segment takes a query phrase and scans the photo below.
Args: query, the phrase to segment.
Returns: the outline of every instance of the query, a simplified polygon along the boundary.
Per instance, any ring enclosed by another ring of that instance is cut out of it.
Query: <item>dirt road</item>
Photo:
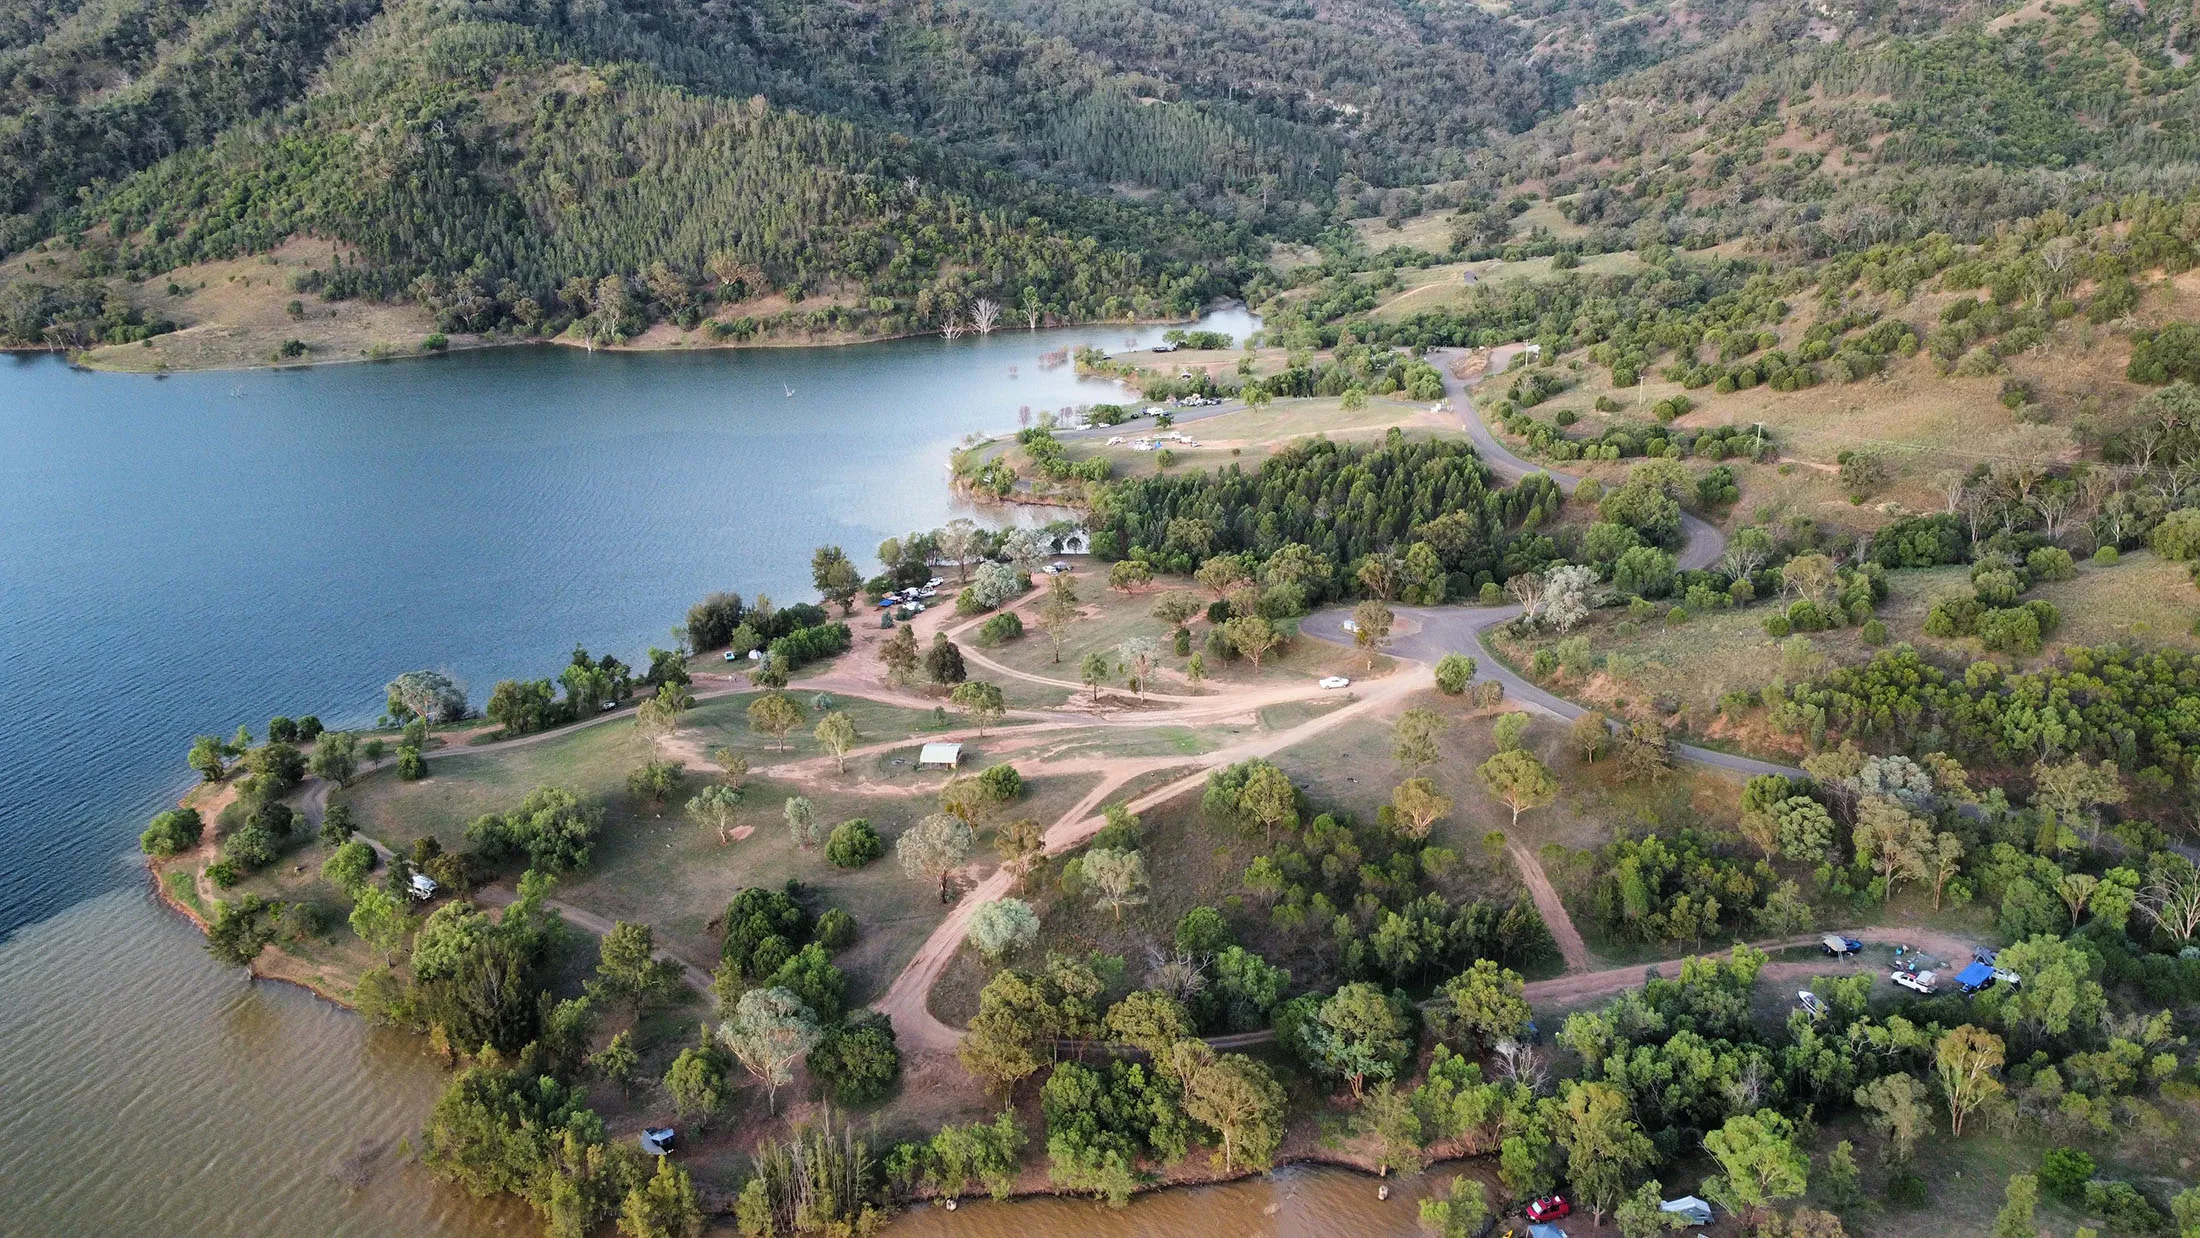
[[[1504,685],[1507,697],[1561,720],[1571,720],[1585,712],[1584,707],[1547,691],[1505,665],[1481,643],[1484,631],[1514,618],[1521,612],[1517,604],[1495,607],[1463,606],[1427,607],[1393,606],[1394,614],[1417,622],[1419,630],[1393,638],[1384,648],[1388,654],[1432,665],[1448,652],[1473,654],[1477,661],[1476,681],[1494,680]],[[1672,745],[1674,758],[1747,776],[1774,773],[1797,778],[1805,775],[1799,768],[1693,745]],[[1351,614],[1347,608],[1331,608],[1306,617],[1300,625],[1301,634],[1347,646],[1353,642],[1341,625]]]
[[[1540,914],[1556,943],[1568,971],[1585,970],[1593,965],[1595,960],[1575,926],[1538,858],[1522,844],[1508,837],[1506,846]]]
[[[1511,481],[1539,472],[1548,473],[1563,493],[1572,494],[1581,479],[1519,458],[1495,437],[1476,407],[1472,395],[1474,388],[1491,376],[1500,373],[1523,345],[1505,345],[1492,349],[1487,367],[1470,382],[1453,373],[1453,364],[1460,356],[1459,350],[1441,350],[1431,353],[1431,361],[1442,374],[1448,398],[1455,403],[1465,432],[1493,471]],[[1725,537],[1715,527],[1695,516],[1683,512],[1682,521],[1686,542],[1677,555],[1677,566],[1683,570],[1703,570],[1713,565],[1724,551]]]
[[[1083,843],[1106,824],[1098,809],[1120,787],[1142,773],[1156,769],[1195,766],[1197,771],[1130,801],[1131,811],[1143,813],[1203,787],[1209,771],[1240,761],[1269,756],[1349,721],[1380,711],[1433,684],[1433,677],[1424,667],[1375,682],[1355,700],[1338,709],[1285,730],[1252,737],[1197,757],[1174,756],[1120,761],[1104,773],[1100,783],[1046,830],[1046,853],[1059,854]],[[962,1033],[934,1018],[928,1007],[929,992],[959,949],[979,905],[1008,895],[1015,879],[1007,870],[997,869],[964,894],[875,1006],[892,1020],[900,1045],[936,1051],[951,1051]]]

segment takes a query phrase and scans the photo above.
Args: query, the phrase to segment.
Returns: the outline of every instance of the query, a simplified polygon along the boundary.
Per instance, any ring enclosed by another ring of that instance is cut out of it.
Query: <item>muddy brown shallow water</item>
[[[1121,1209],[1084,1199],[1029,1198],[1007,1202],[965,1201],[952,1213],[935,1206],[911,1210],[886,1231],[895,1238],[1053,1238],[1058,1235],[1085,1238],[1322,1238],[1345,1235],[1388,1238],[1425,1234],[1418,1224],[1418,1200],[1426,1195],[1442,1195],[1462,1166],[1440,1166],[1418,1177],[1391,1180],[1388,1200],[1378,1199],[1381,1182],[1364,1174],[1323,1166],[1286,1166],[1270,1175],[1220,1185],[1167,1190],[1138,1196]]]

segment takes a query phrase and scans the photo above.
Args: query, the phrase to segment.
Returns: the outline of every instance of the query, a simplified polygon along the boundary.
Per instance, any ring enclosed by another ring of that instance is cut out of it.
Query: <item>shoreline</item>
[[[393,352],[387,355],[307,357],[298,360],[149,368],[99,364],[91,354],[137,345],[105,345],[76,350],[33,344],[0,346],[0,354],[42,353],[60,356],[71,368],[92,373],[161,377],[171,375],[306,370],[328,366],[432,359],[459,353],[537,346],[566,348],[589,352],[640,354],[853,348],[865,345],[943,336],[937,329],[795,340],[778,338],[750,340],[679,338],[661,343],[626,343],[593,346],[563,334],[553,337],[451,337],[445,349]],[[991,334],[1011,335],[1118,325],[1133,330],[1194,324],[1210,314],[1243,303],[1226,301],[1204,307],[1191,317],[1063,322],[1017,332],[1010,327],[997,330]],[[192,324],[186,331],[208,324]]]
[[[1380,1166],[1343,1151],[1316,1146],[1280,1156],[1266,1171],[1242,1167],[1227,1173],[1210,1168],[1197,1168],[1189,1176],[1171,1176],[1167,1169],[1156,1180],[1140,1182],[1131,1191],[1133,1201],[1170,1192],[1225,1186],[1267,1176],[1286,1169],[1307,1167],[1347,1172],[1377,1183],[1408,1180],[1417,1175]],[[1088,1193],[1061,1189],[1047,1182],[1044,1164],[1024,1165],[1016,1187],[1000,1200],[981,1192],[951,1197],[932,1195],[914,1197],[899,1207],[888,1221],[924,1208],[940,1208],[949,1197],[960,1203],[990,1202],[1006,1204],[1045,1199],[1101,1204],[1105,1201]],[[271,945],[245,969],[255,981],[291,985],[356,1017],[362,1017],[354,1004],[310,975],[262,968],[261,961],[271,954],[286,962],[295,962],[276,945]],[[145,868],[156,900],[204,934],[208,926],[201,914],[170,891],[165,876],[174,871],[149,858]],[[1449,1150],[1428,1160],[1418,1172],[1428,1173],[1486,1158],[1492,1154]],[[719,1199],[705,1195],[706,1217],[717,1220],[735,1215],[735,1204],[731,1195]],[[1177,1168],[1196,1165],[1198,1158],[1188,1156]]]
[[[255,980],[291,984],[356,1016],[358,1008],[344,995],[339,995],[319,974],[263,969],[261,962],[271,954],[284,963],[298,962],[278,945],[270,944],[245,969]],[[189,922],[204,938],[210,926],[199,910],[178,897],[170,887],[166,879],[170,873],[183,870],[162,867],[162,863],[148,857],[146,863],[147,876],[157,901]],[[196,874],[191,872],[190,877],[195,883]]]

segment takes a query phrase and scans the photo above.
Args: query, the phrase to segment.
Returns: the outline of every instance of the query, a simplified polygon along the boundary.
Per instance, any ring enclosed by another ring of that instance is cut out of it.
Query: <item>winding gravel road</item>
[[[1395,637],[1384,646],[1385,653],[1433,666],[1445,654],[1457,652],[1476,658],[1476,681],[1494,680],[1504,685],[1507,697],[1560,720],[1571,720],[1586,712],[1584,707],[1545,690],[1503,664],[1480,642],[1484,631],[1519,616],[1521,608],[1516,604],[1494,607],[1393,607],[1394,614],[1417,621],[1420,630]],[[1748,776],[1773,773],[1802,778],[1802,769],[1691,745],[1675,744],[1672,751],[1677,759]],[[1337,606],[1308,616],[1301,624],[1300,633],[1349,647],[1355,642],[1342,626],[1351,610]]]
[[[1518,617],[1522,607],[1510,604],[1496,607],[1393,607],[1396,614],[1413,620],[1418,630],[1391,638],[1384,650],[1389,653],[1431,666],[1445,654],[1456,652],[1476,657],[1476,679],[1500,681],[1509,697],[1554,717],[1569,721],[1585,712],[1584,707],[1544,690],[1505,665],[1481,643],[1487,629]],[[1451,363],[1458,355],[1455,350],[1440,350],[1429,355],[1444,377],[1447,392],[1459,411],[1464,430],[1494,472],[1513,482],[1535,472],[1548,472],[1563,492],[1572,493],[1581,479],[1533,465],[1510,452],[1488,429],[1471,398],[1471,385],[1451,373]],[[1798,768],[1690,745],[1673,746],[1678,759],[1747,776],[1762,774],[1804,775]],[[1693,515],[1682,515],[1687,542],[1677,559],[1681,568],[1695,570],[1707,568],[1722,555],[1726,538],[1713,526]],[[1354,640],[1342,625],[1351,615],[1347,608],[1331,608],[1306,617],[1299,629],[1304,634],[1350,647]],[[1500,373],[1520,345],[1495,348],[1484,374]]]
[[[1473,401],[1471,384],[1452,373],[1451,363],[1461,355],[1460,350],[1432,350],[1428,357],[1442,375],[1448,397],[1459,411],[1464,431],[1493,471],[1512,482],[1539,471],[1550,475],[1563,493],[1572,494],[1582,479],[1531,463],[1515,455],[1499,441],[1481,417]],[[1682,513],[1682,525],[1687,540],[1675,559],[1682,570],[1705,570],[1717,562],[1725,547],[1725,537],[1713,526],[1693,515]],[[1511,357],[1519,352],[1522,345],[1504,345],[1492,350],[1488,366],[1476,381],[1503,372]]]

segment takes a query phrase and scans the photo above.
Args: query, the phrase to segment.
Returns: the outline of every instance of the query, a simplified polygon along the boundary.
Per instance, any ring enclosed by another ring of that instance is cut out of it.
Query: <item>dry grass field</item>
[[[136,284],[117,279],[109,283],[149,318],[170,318],[180,329],[139,344],[107,346],[90,350],[82,360],[95,368],[138,372],[242,368],[284,363],[299,364],[414,355],[436,326],[426,312],[414,305],[373,304],[363,300],[325,301],[315,293],[294,291],[291,279],[329,266],[333,246],[326,242],[293,240],[266,254],[189,266]],[[285,340],[297,340],[305,346],[303,355],[285,360],[276,353]],[[463,335],[449,337],[450,348],[478,347],[487,340]]]

